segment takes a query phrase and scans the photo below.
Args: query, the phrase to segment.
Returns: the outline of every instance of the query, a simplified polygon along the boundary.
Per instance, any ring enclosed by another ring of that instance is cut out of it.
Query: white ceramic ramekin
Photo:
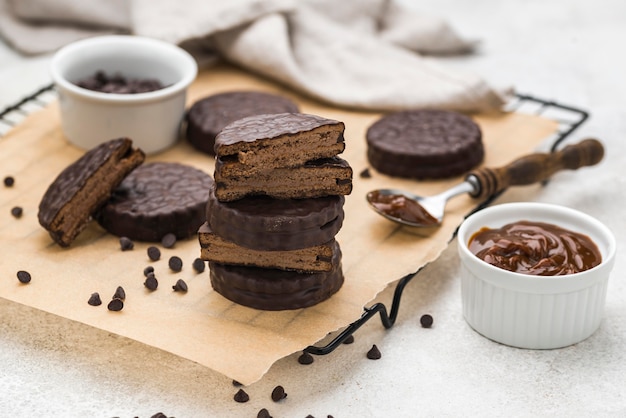
[[[158,40],[135,36],[114,35],[89,38],[75,42],[60,49],[51,60],[51,74],[59,95],[62,129],[68,140],[80,148],[89,149],[105,141],[120,137],[130,137],[133,143],[147,153],[156,153],[174,144],[179,137],[180,125],[184,115],[187,88],[197,75],[197,64],[191,55],[177,46]],[[166,87],[157,91],[135,94],[113,94],[94,91],[78,87],[74,82],[93,76],[99,70],[111,75],[118,73],[128,78],[156,78]]]
[[[599,326],[603,316],[608,280],[615,261],[616,241],[610,230],[595,218],[581,212],[562,206],[538,203],[510,203],[490,207],[479,211],[467,218],[460,227],[457,235],[461,269],[463,314],[469,325],[480,334],[497,342],[516,347],[534,349],[549,349],[563,347],[582,341],[594,333]],[[468,242],[472,235],[483,227],[495,228],[521,220],[544,222],[587,235],[597,244],[602,256],[602,263],[589,270],[569,275],[543,277],[510,272],[486,263],[470,252]]]

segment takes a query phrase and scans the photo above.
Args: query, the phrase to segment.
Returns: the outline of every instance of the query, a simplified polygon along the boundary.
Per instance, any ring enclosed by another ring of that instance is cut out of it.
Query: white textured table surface
[[[387,332],[375,318],[357,332],[355,344],[345,346],[307,366],[298,365],[295,355],[279,361],[261,381],[246,388],[252,400],[244,405],[232,401],[236,389],[228,378],[177,357],[122,338],[0,299],[0,417],[149,417],[159,411],[174,417],[255,417],[260,408],[267,408],[274,417],[327,417],[502,416],[626,416],[626,285],[624,281],[626,226],[626,142],[626,54],[622,53],[626,34],[626,2],[619,0],[498,1],[494,0],[426,0],[419,3],[423,9],[446,17],[463,35],[482,39],[482,51],[474,56],[447,59],[447,64],[473,69],[499,85],[513,84],[519,91],[590,110],[591,117],[568,141],[594,136],[604,141],[608,153],[600,166],[587,170],[559,174],[544,188],[510,190],[499,201],[531,200],[561,204],[585,211],[607,224],[618,235],[618,258],[609,286],[605,317],[599,330],[584,342],[564,349],[543,351],[520,350],[493,343],[474,332],[462,319],[458,267],[455,243],[438,260],[425,268],[405,289],[397,325]],[[49,82],[46,57],[21,57],[0,42],[0,110]],[[280,403],[271,402],[270,393],[277,384],[283,385],[289,397]],[[419,317],[424,313],[432,314],[436,322],[431,330],[419,327]],[[371,362],[364,355],[373,343],[381,349],[382,359]],[[13,273],[0,270],[1,280],[10,280]],[[390,290],[380,297],[385,303],[391,300]]]

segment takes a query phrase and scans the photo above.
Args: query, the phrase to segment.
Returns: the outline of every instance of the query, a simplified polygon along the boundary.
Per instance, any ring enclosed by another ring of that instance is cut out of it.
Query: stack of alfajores
[[[210,191],[205,224],[198,230],[202,259],[209,261],[211,284],[218,293],[239,304],[262,310],[278,310],[295,309],[311,306],[327,299],[343,285],[340,245],[334,238],[342,225],[344,197],[352,191],[352,169],[346,161],[338,157],[345,147],[343,123],[313,115],[297,113],[286,113],[274,115],[260,115],[241,119],[225,127],[216,138],[215,185]]]

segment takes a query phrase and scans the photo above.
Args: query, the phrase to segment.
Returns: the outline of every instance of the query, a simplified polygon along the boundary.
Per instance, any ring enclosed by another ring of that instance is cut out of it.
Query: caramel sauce
[[[568,230],[552,224],[539,222],[520,221],[505,225],[499,229],[482,228],[471,236],[468,245],[470,251],[488,263],[503,269],[524,274],[546,276],[565,275],[581,272],[595,267],[603,260],[596,244],[586,235]]]
[[[435,226],[439,224],[439,221],[429,213],[418,203],[412,199],[400,194],[383,194],[377,191],[373,191],[368,194],[368,200],[377,210],[390,216],[396,218],[409,222],[419,224],[425,226]]]

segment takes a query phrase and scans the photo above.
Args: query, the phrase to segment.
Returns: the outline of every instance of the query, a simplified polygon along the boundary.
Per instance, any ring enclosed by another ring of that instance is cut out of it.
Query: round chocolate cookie
[[[344,280],[341,264],[341,256],[339,251],[334,269],[328,272],[310,273],[300,273],[291,271],[227,265],[209,262],[211,284],[214,290],[233,302],[256,309],[273,311],[305,308],[319,303],[329,298],[341,288]]]
[[[211,229],[221,237],[243,247],[259,250],[272,251],[294,250],[323,244],[333,239],[342,226],[344,215],[343,206],[346,199],[342,195],[303,199],[275,199],[265,196],[255,196],[229,202],[221,202],[216,198],[215,189],[211,188],[206,209],[206,219]]]
[[[470,118],[460,113],[440,110],[411,110],[392,113],[384,116],[368,128],[366,136],[368,149],[367,154],[370,164],[381,173],[397,177],[424,179],[448,178],[462,174],[473,168],[483,160],[484,152],[480,127]]]
[[[166,162],[156,162],[143,165],[134,170],[114,191],[111,198],[99,213],[98,218],[100,225],[113,234],[140,241],[159,242],[167,233],[172,233],[180,240],[196,234],[197,230],[205,221],[205,211],[209,190],[214,184],[212,177],[201,170],[182,164]]]
[[[215,138],[222,129],[229,124],[245,117],[263,114],[294,113],[299,113],[298,106],[291,100],[281,96],[269,93],[250,91],[237,91],[217,94],[201,99],[193,104],[186,115],[187,125],[186,136],[190,143],[197,149],[211,155],[215,154],[214,150]]]

